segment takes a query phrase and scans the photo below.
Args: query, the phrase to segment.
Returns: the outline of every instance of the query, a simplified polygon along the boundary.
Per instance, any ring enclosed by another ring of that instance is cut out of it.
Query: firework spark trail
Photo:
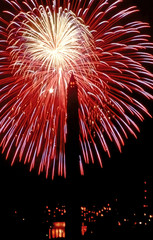
[[[138,21],[129,22],[128,17],[134,14],[139,10],[135,7],[119,10],[119,3],[123,1],[102,0],[98,1],[90,0],[55,1],[47,0],[45,5],[35,0],[20,1],[16,0],[12,1],[3,0],[9,5],[10,11],[4,11],[5,16],[1,20],[0,33],[1,37],[0,44],[0,83],[1,87],[0,94],[0,119],[1,145],[7,159],[13,150],[14,154],[12,165],[18,156],[20,161],[24,158],[24,163],[30,163],[30,171],[39,163],[39,173],[45,169],[47,178],[50,168],[53,179],[56,172],[66,177],[66,170],[65,147],[67,128],[66,122],[67,110],[67,104],[66,99],[68,82],[73,71],[78,87],[80,130],[80,144],[82,151],[80,157],[80,168],[83,173],[83,160],[85,163],[94,162],[95,153],[102,167],[102,161],[98,147],[99,143],[110,157],[109,140],[115,143],[120,151],[129,132],[136,137],[136,132],[140,130],[135,119],[143,121],[145,113],[150,115],[144,105],[138,100],[140,95],[152,100],[151,90],[153,86],[153,74],[146,69],[146,64],[153,64],[153,57],[147,50],[153,48],[153,44],[149,42],[150,36],[145,33],[144,29],[149,28],[149,24]]]

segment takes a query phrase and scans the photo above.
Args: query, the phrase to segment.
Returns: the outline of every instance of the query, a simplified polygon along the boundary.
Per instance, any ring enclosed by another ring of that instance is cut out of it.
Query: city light
[[[118,202],[121,202],[121,198],[119,196],[117,201],[115,196],[107,201],[103,202],[97,204],[96,199],[92,204],[87,201],[80,205],[80,228],[82,239],[86,239],[86,236],[95,235],[98,228],[101,235],[104,230],[106,230],[111,232],[116,231],[137,231],[151,231],[153,228],[153,219],[152,196],[152,188],[153,184],[152,182],[152,178],[145,177],[146,181],[145,187],[148,191],[147,199],[144,200],[143,195],[143,181],[141,187],[141,192],[142,196],[139,199],[140,202],[138,206],[136,205],[125,214],[122,213],[120,206]],[[43,239],[55,239],[57,238],[65,240],[66,238],[67,230],[66,230],[68,218],[67,214],[69,206],[66,202],[59,203],[57,202],[53,204],[51,202],[45,205],[41,204],[41,214],[40,212],[36,215],[34,219],[36,220],[37,216],[40,215],[39,225],[40,229],[36,231],[40,231],[42,236],[47,237]],[[11,217],[16,226],[20,226],[25,224],[25,229],[29,225],[34,223],[30,222],[32,212],[29,212],[29,216],[23,209],[16,208],[12,209]],[[148,202],[148,207],[144,209],[143,204],[140,204],[144,201]],[[74,220],[74,224],[76,223]]]
[[[66,223],[64,222],[53,222],[53,226],[50,228],[49,229],[49,239],[60,238],[65,238],[65,231]]]

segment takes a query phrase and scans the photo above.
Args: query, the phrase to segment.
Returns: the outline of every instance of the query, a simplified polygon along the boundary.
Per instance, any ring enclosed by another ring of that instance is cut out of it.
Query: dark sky
[[[24,166],[20,163],[15,163],[13,167],[10,167],[10,163],[4,159],[4,155],[1,155],[0,164],[0,194],[5,206],[14,206],[19,205],[23,206],[39,204],[40,201],[45,202],[54,199],[69,199],[73,197],[71,191],[73,187],[75,195],[81,200],[88,199],[88,201],[93,200],[106,199],[111,197],[113,193],[117,191],[122,196],[126,203],[132,202],[132,198],[136,202],[142,187],[143,179],[144,175],[152,175],[152,167],[153,156],[152,152],[153,146],[153,119],[146,117],[145,121],[139,124],[141,131],[138,135],[138,139],[137,140],[131,137],[126,141],[126,145],[123,150],[121,155],[113,146],[111,159],[106,158],[104,161],[104,170],[96,167],[86,167],[85,172],[85,177],[78,179],[76,185],[72,186],[62,179],[56,182],[52,182],[50,179],[46,180],[44,176],[37,176],[36,170],[30,173],[27,166]],[[126,3],[137,5],[141,12],[141,19],[150,22],[152,35],[153,37],[153,31],[152,0],[125,0]],[[151,101],[146,103],[153,116],[153,102]]]

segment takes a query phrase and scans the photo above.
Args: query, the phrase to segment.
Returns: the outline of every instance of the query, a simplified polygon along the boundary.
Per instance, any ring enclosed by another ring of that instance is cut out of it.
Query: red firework
[[[140,95],[152,100],[151,90],[153,86],[153,74],[146,68],[146,64],[152,64],[153,57],[148,50],[153,48],[153,44],[149,42],[149,35],[144,33],[145,28],[149,28],[149,24],[135,20],[129,23],[128,16],[134,15],[138,11],[136,7],[131,7],[118,11],[118,6],[123,0],[112,1],[108,0],[89,0],[55,1],[47,0],[45,4],[32,0],[22,1],[16,0],[12,1],[4,0],[9,6],[9,11],[4,11],[5,15],[1,20],[0,33],[1,37],[0,44],[0,84],[1,88],[0,105],[0,122],[1,144],[3,151],[6,151],[6,159],[12,151],[13,153],[12,165],[16,158],[30,164],[30,171],[39,161],[39,173],[45,169],[47,178],[50,169],[53,179],[55,174],[55,169],[58,169],[58,174],[66,177],[65,147],[67,128],[66,118],[67,114],[67,104],[66,100],[67,88],[72,71],[78,85],[79,114],[80,134],[79,138],[82,151],[80,158],[80,163],[94,162],[94,151],[97,155],[97,159],[102,167],[101,155],[96,144],[99,141],[103,149],[110,157],[109,140],[114,142],[120,151],[129,132],[136,137],[136,133],[139,129],[135,121],[137,119],[144,120],[143,114],[149,114],[143,103],[138,100]]]

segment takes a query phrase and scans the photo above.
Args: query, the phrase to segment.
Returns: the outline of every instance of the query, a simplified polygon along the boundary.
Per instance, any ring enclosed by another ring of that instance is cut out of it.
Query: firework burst
[[[66,120],[67,116],[67,88],[72,71],[76,79],[78,86],[80,138],[81,153],[80,160],[86,163],[94,162],[95,153],[102,167],[102,160],[96,143],[100,142],[103,149],[110,157],[109,140],[115,142],[120,152],[125,139],[131,132],[136,138],[136,133],[139,129],[135,121],[138,117],[142,122],[144,114],[149,114],[146,108],[138,99],[140,94],[149,99],[153,98],[150,92],[153,86],[153,74],[146,69],[146,64],[152,64],[153,56],[146,50],[153,47],[149,40],[150,36],[144,33],[144,29],[148,28],[149,24],[138,21],[129,22],[128,17],[138,11],[136,7],[129,7],[128,9],[118,10],[118,5],[122,0],[113,1],[105,0],[96,1],[92,0],[53,1],[49,0],[44,3],[33,0],[21,1],[17,0],[11,1],[4,0],[9,6],[10,11],[4,11],[5,15],[1,20],[0,33],[1,37],[0,44],[0,83],[1,87],[0,108],[0,120],[1,144],[3,151],[6,151],[6,158],[13,152],[12,165],[16,158],[30,164],[30,171],[39,162],[39,173],[45,169],[47,178],[50,169],[53,178],[57,168],[59,175],[66,176],[66,170],[65,147],[67,128]]]

